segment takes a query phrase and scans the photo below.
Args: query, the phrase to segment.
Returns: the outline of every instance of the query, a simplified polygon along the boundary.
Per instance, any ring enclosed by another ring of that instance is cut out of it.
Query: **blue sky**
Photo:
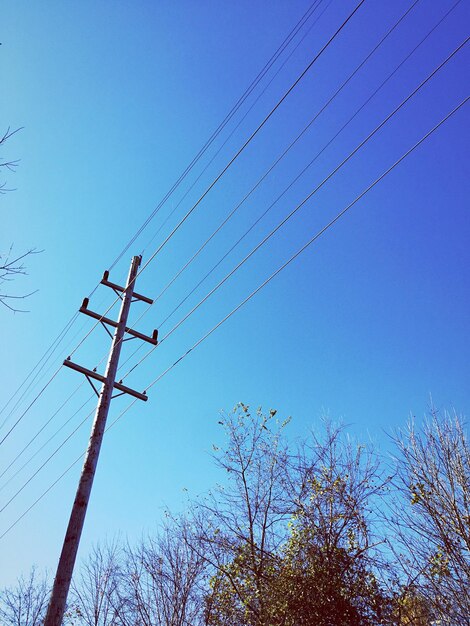
[[[432,397],[436,405],[469,413],[469,300],[468,137],[469,106],[462,108],[317,242],[149,391],[149,402],[135,404],[106,436],[82,541],[81,556],[95,542],[119,533],[132,539],[155,526],[165,507],[181,509],[187,497],[205,491],[218,479],[210,457],[212,443],[222,444],[218,412],[241,401],[292,416],[291,437],[305,436],[325,412],[350,424],[351,432],[387,447],[387,435],[413,415],[423,416]],[[309,6],[309,2],[179,2],[18,2],[2,7],[0,60],[3,90],[0,104],[2,129],[24,127],[2,150],[2,156],[22,159],[18,171],[7,178],[16,191],[0,196],[2,215],[1,250],[45,249],[29,262],[29,275],[10,285],[12,290],[40,289],[28,302],[28,315],[1,310],[2,346],[2,407],[128,242]],[[468,95],[468,44],[337,174],[213,296],[125,380],[141,391],[453,108]],[[367,1],[196,210],[138,279],[138,291],[154,298],[413,2]],[[445,0],[421,0],[204,251],[136,326],[149,334],[273,201],[454,4]],[[310,20],[198,166],[112,270],[111,279],[124,282],[131,256],[143,252],[144,263],[354,8],[355,2],[322,1]],[[462,0],[296,183],[161,330],[162,336],[187,312],[468,36],[469,3]],[[10,583],[33,564],[54,571],[80,469],[78,464],[0,542],[0,584]],[[6,503],[93,407],[94,399],[72,416],[91,395],[85,382],[18,461],[17,469],[71,417],[64,429],[4,488],[13,470],[0,479],[0,499]],[[82,381],[79,374],[63,368],[0,449],[1,472]],[[0,515],[1,535],[87,446],[89,420]],[[78,319],[30,392],[8,418],[12,425],[93,323],[84,317]],[[78,363],[93,368],[107,352],[108,335],[97,328],[73,356]],[[89,306],[103,312],[113,301],[113,293],[100,286]],[[127,397],[113,401],[111,421],[129,404]],[[147,307],[135,303],[131,314],[135,321]],[[124,359],[138,346],[133,341],[125,346]],[[209,162],[207,169],[184,198],[187,190]]]

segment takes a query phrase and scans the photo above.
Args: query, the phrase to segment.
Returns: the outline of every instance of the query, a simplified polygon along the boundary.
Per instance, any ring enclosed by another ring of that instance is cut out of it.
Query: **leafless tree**
[[[13,246],[10,246],[9,250],[4,253],[0,251],[0,304],[14,312],[26,312],[21,308],[17,308],[16,303],[20,300],[24,300],[35,293],[35,291],[25,294],[15,295],[6,289],[7,284],[20,276],[26,274],[25,259],[40,252],[37,248],[32,248],[19,255],[13,255]],[[0,171],[3,175],[4,171],[14,172],[20,160],[5,160],[0,158]],[[0,147],[3,147],[7,141],[22,128],[12,131],[9,127],[0,139]],[[6,187],[6,181],[0,181],[0,194],[13,190]]]
[[[7,160],[0,158],[0,170],[2,173],[7,171],[14,172],[18,166],[19,160]],[[9,126],[4,133],[0,138],[0,148],[4,146],[9,139],[14,135],[22,129],[20,128],[12,131]],[[2,181],[4,182],[0,182],[0,193],[4,193],[11,190],[6,187],[6,181]]]
[[[177,527],[165,527],[154,536],[142,540],[137,546],[126,545],[119,547],[116,543],[95,548],[73,583],[71,600],[66,615],[67,626],[195,626],[202,624],[203,606],[201,587],[205,568],[204,560],[190,548],[190,543],[182,538],[183,525]]]
[[[79,624],[85,626],[115,626],[120,624],[119,617],[122,608],[118,588],[120,571],[118,543],[113,543],[94,547],[88,559],[83,563],[78,576],[72,583],[71,596],[66,615],[66,619],[69,624]]]
[[[435,618],[442,624],[470,626],[470,449],[462,420],[456,415],[431,409],[431,416],[420,430],[413,421],[394,439],[399,452],[395,460],[397,469],[395,484],[395,498],[391,522],[395,533],[394,542],[394,552],[401,566],[406,584],[432,607]]]
[[[39,579],[36,571],[33,567],[28,578],[19,577],[16,588],[9,588],[5,589],[0,592],[0,623],[4,626],[40,626],[43,622],[45,610],[47,606],[49,591],[45,578]]]
[[[12,249],[12,245],[6,254],[0,253],[0,304],[14,312],[26,312],[25,309],[17,308],[14,303],[20,300],[24,300],[37,292],[37,290],[24,294],[18,295],[14,295],[5,290],[5,285],[19,276],[27,274],[26,268],[24,264],[24,260],[32,255],[39,253],[40,251],[33,248],[18,256],[13,255]]]

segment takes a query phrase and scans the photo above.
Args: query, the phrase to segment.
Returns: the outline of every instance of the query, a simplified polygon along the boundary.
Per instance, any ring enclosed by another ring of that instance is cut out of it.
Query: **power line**
[[[4,471],[0,475],[0,479],[20,457],[31,444],[47,426],[58,413],[64,407],[83,384],[83,380],[68,396],[63,403],[43,425],[36,433],[25,447],[21,451]],[[62,368],[62,363],[59,368],[55,372],[41,390],[23,412],[13,425],[10,430],[0,442],[0,446],[19,424],[42,394],[52,382]],[[105,359],[107,355],[105,354],[98,363],[96,367],[98,367]],[[62,427],[60,427],[56,433],[60,431]],[[90,396],[91,399],[94,396]]]
[[[311,64],[307,68],[304,72],[285,95],[283,97],[278,103],[274,109],[271,112],[261,125],[261,126],[259,126],[257,131],[255,131],[255,135],[256,134],[263,124],[266,122],[276,109],[287,96],[288,94],[295,86],[303,76],[306,73],[313,63],[319,56],[326,47],[326,45],[320,52]],[[13,428],[17,425],[24,415],[24,412],[22,416],[20,416],[20,417],[4,438],[0,443],[4,443],[3,442],[6,438],[12,432]],[[362,0],[361,4],[360,2],[359,4],[350,16],[343,25],[346,24],[355,12],[359,7],[362,4],[364,0]],[[41,394],[44,391],[45,387],[44,387],[35,399],[28,408],[28,410],[37,399]],[[250,140],[253,138],[254,134],[252,136],[245,145],[244,148]],[[57,373],[58,372],[56,372],[51,379],[51,382]],[[342,27],[340,27],[340,28],[334,36],[336,36],[336,35]],[[225,170],[224,171],[228,168],[230,164],[229,164]],[[329,44],[332,40],[331,38],[330,40]],[[220,178],[220,177],[222,174],[218,177]],[[146,264],[148,265],[148,264],[150,261]],[[240,153],[239,151],[238,155]],[[77,349],[76,347],[75,350]]]
[[[450,8],[389,74],[363,103],[323,147],[299,174],[293,180],[275,200],[251,225],[227,251],[172,310],[163,320],[159,325],[160,329],[184,303],[213,272],[273,207],[318,158],[333,142],[396,73],[428,38],[457,6],[462,0],[457,0]],[[182,272],[189,265],[205,244],[201,247],[159,294],[154,300],[154,305],[160,297],[161,297],[171,284]],[[143,348],[142,343],[122,364],[120,369],[128,362]],[[234,212],[241,205],[256,187],[256,185],[242,200],[240,204],[235,207]],[[141,320],[151,307],[148,307],[142,314],[137,321]],[[301,135],[300,135],[289,145],[288,150],[293,144]],[[305,131],[312,122],[309,122],[301,134]],[[214,232],[205,243],[207,243],[217,231]],[[223,221],[218,230],[225,224],[227,220]],[[264,177],[268,174],[270,170],[268,170]],[[232,213],[230,213],[228,219],[230,218]]]
[[[86,339],[87,336],[93,331],[97,324],[91,329],[91,330],[85,337],[82,341],[79,345],[82,345],[80,344],[84,341],[84,339]],[[460,0],[458,0],[457,3],[454,4],[454,5],[449,11],[446,15],[452,10],[453,10]],[[149,261],[144,267],[144,268],[143,267],[141,271],[143,271],[143,270],[146,266],[150,261],[149,259]],[[357,10],[358,9],[360,5],[358,5],[358,8],[357,6],[355,10]],[[78,347],[78,345],[77,348],[75,348],[74,352]],[[350,18],[352,15],[351,13],[351,15]],[[360,4],[362,4],[361,2]],[[445,15],[444,17],[446,17]],[[442,19],[444,19],[443,17]],[[420,45],[419,43],[418,45]],[[112,304],[111,306],[113,306]],[[95,288],[96,290],[96,287]]]
[[[284,269],[299,256],[312,244],[328,230],[339,220],[361,199],[393,170],[431,135],[454,114],[468,102],[470,96],[467,96],[439,122],[409,149],[372,183],[348,205],[341,211],[293,255],[252,292],[220,321],[213,327],[169,367],[146,387],[146,392],[153,386],[189,354],[211,335],[216,330],[231,317]]]
[[[293,255],[242,301],[204,335],[170,366],[148,385],[146,391],[158,382],[170,371],[231,317],[272,280],[339,220],[361,199],[390,173],[405,159],[413,152],[453,115],[469,101],[469,95],[443,118],[375,180],[348,205],[343,209]],[[0,536],[0,540],[21,521],[39,501],[43,499],[62,478],[83,458],[84,454],[81,454],[12,524]],[[121,417],[136,403],[134,399],[105,430],[112,428]]]
[[[28,386],[23,392],[4,420],[2,426],[6,423],[13,414],[20,403],[28,394],[36,386],[41,382],[47,374],[54,367],[54,363],[44,372],[43,376],[39,377],[42,370],[46,364],[48,359],[47,359],[36,373],[36,374]],[[55,376],[61,368],[60,366],[57,371],[51,376],[40,393],[41,395],[54,380]],[[27,408],[21,416],[20,420],[18,422],[22,420],[32,407],[37,399],[37,396],[32,403]],[[76,337],[80,334],[84,327],[84,324],[74,336],[65,349],[66,350],[74,341]],[[13,429],[16,428],[16,423]],[[77,311],[77,317],[79,314]],[[35,380],[37,384],[34,384]]]
[[[209,167],[249,113],[272,82],[288,61],[297,48],[315,25],[332,2],[332,0],[329,0],[326,6],[293,49],[263,89],[243,116],[213,156],[190,186],[185,193],[165,219],[151,239],[142,251],[142,255],[150,244],[161,231],[164,226],[173,215]],[[153,303],[148,306],[137,319],[134,323],[138,323],[148,312],[157,301],[163,294],[163,291],[154,299]],[[142,344],[135,350],[137,351],[142,348]],[[123,364],[130,360],[126,359]],[[239,206],[244,202],[245,198]],[[122,365],[118,368],[121,369]],[[223,226],[222,224],[219,229]]]
[[[65,335],[78,316],[78,312],[76,312],[58,335],[51,345],[42,356],[29,373],[21,384],[16,390],[5,404],[0,411],[0,415],[5,411],[8,406],[15,397],[27,382],[44,359],[56,343],[61,341],[61,340]],[[11,414],[11,412],[4,420],[0,426],[0,430],[2,429]],[[18,401],[13,408],[13,411],[18,404]],[[20,399],[24,396],[23,394]]]
[[[210,275],[261,220],[267,213],[284,195],[292,186],[313,164],[319,157],[349,125],[365,107],[406,62],[414,53],[428,38],[457,6],[462,0],[457,0],[454,4],[426,34],[380,84],[355,112],[348,119],[299,174],[293,180],[275,200],[252,224],[243,234],[227,251],[219,260],[203,277],[196,285],[172,310],[163,320],[158,327],[163,326],[182,305]],[[158,295],[154,302],[156,302],[159,296]]]
[[[3,408],[2,412],[31,375],[37,370],[34,376],[5,418],[0,428],[2,428],[13,414],[21,402],[28,394],[45,376],[54,366],[54,364],[39,378],[42,371],[53,354],[57,349],[63,340],[75,321],[79,316],[78,310],[54,341],[56,344],[54,349],[52,344],[37,363],[30,373]],[[18,421],[14,425],[11,431],[12,432],[33,406],[38,398],[47,388],[51,384],[61,367],[60,366],[49,379],[45,385],[23,413]],[[83,324],[67,345],[68,348],[84,328]],[[89,299],[93,294],[100,283],[90,292]],[[5,437],[9,437],[10,431]],[[41,368],[39,366],[42,362]]]
[[[30,409],[42,395],[49,385],[55,378],[61,369],[61,365],[55,372],[46,384],[42,388],[32,401],[15,422],[3,437],[0,441],[0,445],[2,445],[6,439],[7,439]]]
[[[283,41],[255,78],[243,93],[232,108],[176,181],[157,206],[147,218],[112,264],[110,270],[119,261],[132,244],[151,221],[189,173],[237,112],[291,42],[308,20],[318,8],[321,4],[323,0],[315,0],[306,12],[300,19]]]
[[[126,245],[111,265],[111,270],[132,244],[186,176],[200,158],[207,150],[226,125],[232,118],[291,42],[324,0],[315,0],[309,8],[300,19],[265,65],[229,112],[216,130],[207,141],[163,199],[137,232]],[[0,427],[0,431],[10,416],[14,411],[44,366],[56,350],[78,317],[78,311],[72,317],[32,369],[21,384],[15,391],[0,411],[1,415],[42,363],[40,370],[32,380]],[[99,285],[99,282],[90,293],[89,298],[94,294]],[[53,381],[53,376],[48,383]]]
[[[159,343],[148,351],[123,377],[123,379],[139,366],[146,358],[174,332],[216,291],[241,267],[252,257],[254,253],[270,239],[292,217],[359,151],[396,113],[400,111],[407,102],[443,68],[467,43],[470,37],[467,37],[464,41],[455,48],[425,79],[420,82],[418,86],[375,127],[341,162],[284,218],[226,275],[217,284],[209,293],[205,296],[161,339]]]
[[[361,0],[354,9],[308,64],[276,104],[224,167],[195,203],[188,211],[150,257],[140,270],[139,274],[145,270],[146,268],[160,252],[166,244],[174,235],[213,188],[231,166],[238,158],[246,148],[270,119],[290,94],[307,74],[325,51],[344,28],[363,4],[366,0]]]
[[[100,322],[100,320],[98,320],[94,326],[88,332],[82,339],[70,354],[70,356],[74,354],[76,351],[82,344],[86,339],[94,330],[98,325]],[[30,405],[29,405],[26,411],[22,414],[20,418],[15,424],[13,428],[15,428],[21,420],[22,419],[23,419],[26,414],[31,407],[33,405],[37,398],[36,397],[32,404]],[[102,319],[106,314],[118,301],[118,299],[117,298],[105,312],[101,317]],[[139,321],[143,316],[149,309],[152,305],[151,304],[138,319]],[[52,381],[57,373],[57,371],[52,378],[49,380],[46,386],[47,387]],[[139,273],[144,270],[146,266],[150,261],[142,268]],[[321,4],[321,1],[319,2],[315,8],[318,8],[319,4]],[[118,258],[113,264],[111,267],[119,260]],[[7,438],[9,435],[13,429],[8,433],[7,434]],[[165,201],[167,197],[166,196],[162,202],[164,202]],[[42,393],[45,389],[44,389],[40,392]],[[229,165],[225,168],[228,169]],[[0,441],[0,446],[2,442],[3,441]],[[96,290],[96,286],[95,289],[92,293]],[[366,0],[362,0],[363,2]],[[267,117],[266,120],[264,121],[267,121]],[[339,31],[340,30],[336,31],[339,32]],[[320,16],[321,17],[322,13]],[[286,97],[285,95],[284,98]],[[279,102],[278,105],[280,104]],[[417,1],[419,0],[415,0]],[[315,2],[314,4],[316,4]],[[78,315],[77,313],[76,315]],[[313,8],[313,5],[312,6]],[[352,14],[351,15],[352,17]],[[292,91],[292,88],[291,89]],[[219,177],[220,179],[220,176]],[[171,193],[170,194],[171,196]]]
[[[14,423],[9,430],[0,441],[0,447],[12,433],[24,418],[53,381],[62,369],[62,365],[61,363],[46,383],[36,395],[26,408],[20,415]],[[14,410],[18,404],[18,401],[8,415],[5,421],[13,414]],[[75,391],[70,395],[69,395],[65,402],[66,403],[75,392]],[[28,389],[26,389],[19,400],[23,398]],[[100,362],[101,363],[105,357],[103,357]],[[46,424],[49,423],[50,419]],[[55,412],[54,416],[57,414]]]
[[[331,4],[332,0],[329,1],[323,10],[313,22],[309,28],[284,61],[263,89],[213,156],[190,186],[185,193],[165,219],[151,239],[142,251],[142,255],[150,244],[161,231],[164,226],[173,215],[197,183],[244,120],[265,92],[272,82],[288,61],[292,55]],[[210,240],[223,226],[256,188],[256,185],[213,234],[190,260],[180,273],[189,265]],[[137,319],[135,323],[138,323],[148,312],[170,285],[170,283],[154,300],[152,304],[147,307]],[[143,347],[141,343],[131,356],[124,360],[119,369],[133,357]],[[258,186],[269,173],[270,169],[261,180],[258,181]],[[290,147],[301,137],[299,136],[291,145]],[[177,276],[170,282],[174,282],[178,276]]]
[[[375,133],[394,115],[416,94],[418,90],[422,88],[467,42],[468,38],[457,47],[449,56],[422,81],[414,91],[410,94],[365,138],[335,169],[285,218],[281,222],[278,226],[274,229],[227,275],[185,316],[167,333],[160,343],[166,339],[216,291],[223,284],[281,227],[339,170],[366,142],[370,140]],[[126,376],[148,357],[155,348],[148,353],[136,364],[127,372]]]
[[[55,480],[33,503],[26,511],[11,524],[1,536],[0,534],[0,540],[18,524],[53,488],[83,457],[85,453],[83,453]]]
[[[73,392],[65,401],[36,433],[16,456],[12,460],[0,475],[0,479],[10,470],[42,432],[57,415],[79,389],[83,386],[84,382],[82,381]],[[91,395],[87,399],[72,415],[71,417],[67,419],[27,461],[0,487],[0,491],[4,489],[9,482],[14,479],[49,442],[73,419],[94,396],[95,395]]]
[[[38,497],[5,531],[0,537],[0,540],[18,524],[54,487],[78,462],[82,460],[86,453],[85,451],[71,463],[61,475]],[[106,429],[105,432],[106,432],[115,425],[120,418],[135,404],[136,400],[135,400],[130,403]]]
[[[328,4],[313,22],[299,41],[276,71],[235,126],[215,153],[205,166],[198,176],[189,187],[182,197],[164,220],[152,237],[142,250],[142,255],[158,235],[169,220],[174,214],[216,158],[255,106],[274,80],[309,33],[331,4],[332,0],[329,0]]]
[[[67,437],[51,454],[35,471],[0,509],[1,514],[16,498],[26,487],[39,473],[52,459],[69,440],[86,422],[94,412],[95,408],[86,415],[86,416],[77,426]]]
[[[70,400],[83,385],[83,380],[69,395],[63,403],[43,425],[35,434],[21,451],[16,456],[3,472],[0,475],[0,480],[3,476],[22,455],[26,450],[59,412]],[[95,396],[91,395],[80,408],[80,409],[73,414],[64,424],[62,424],[46,442],[16,473],[13,477],[17,475],[36,455],[41,450],[62,430],[65,425],[69,423],[72,418]],[[106,353],[97,364],[95,368],[96,370],[107,357]],[[17,423],[22,419],[31,407],[33,402],[21,416]],[[11,479],[10,479],[0,488],[0,492],[3,488]],[[45,389],[49,385],[52,379],[46,384]],[[14,425],[15,428],[17,424]]]
[[[361,0],[354,9],[309,63],[268,114],[239,149],[196,202],[185,215],[140,269],[136,278],[142,273],[179,229],[197,207],[255,137],[290,94],[305,76],[315,63],[352,18],[366,0]],[[70,354],[72,356],[96,328],[106,314],[118,301],[119,298],[117,298],[108,308],[82,339]]]
[[[287,147],[275,160],[263,175],[221,223],[204,242],[193,255],[181,268],[154,299],[154,304],[161,298],[168,289],[186,269],[198,256],[206,246],[231,218],[287,154],[319,117],[327,108],[364,65],[397,27],[420,0],[415,0],[412,4],[386,33],[361,62],[341,85],[320,109],[311,119],[303,129]],[[168,319],[166,317],[162,324]]]

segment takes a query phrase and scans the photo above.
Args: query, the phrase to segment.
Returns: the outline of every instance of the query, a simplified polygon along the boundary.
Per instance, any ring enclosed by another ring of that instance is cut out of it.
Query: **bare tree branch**
[[[432,407],[430,417],[420,430],[412,421],[405,430],[398,433],[394,440],[398,451],[396,459],[395,499],[390,520],[396,539],[393,548],[411,588],[418,590],[420,595],[435,611],[442,624],[470,625],[470,449],[462,420],[456,414],[440,413]]]
[[[13,243],[6,254],[0,254],[0,285],[6,282],[10,282],[15,278],[21,275],[27,275],[26,267],[23,260],[31,256],[43,252],[43,250],[39,250],[32,248],[21,254],[12,258]],[[0,303],[13,312],[29,312],[26,310],[15,307],[11,302],[13,300],[23,300],[33,295],[37,290],[28,293],[19,295],[14,295],[10,293],[0,293]]]
[[[15,588],[5,589],[0,593],[0,623],[4,626],[40,626],[43,622],[45,610],[47,603],[49,592],[47,583],[45,579],[39,580],[35,570],[33,567],[28,578],[20,577]]]
[[[13,160],[0,160],[0,170],[4,171],[15,172],[16,169],[19,163],[19,159]],[[4,133],[0,138],[0,147],[4,145],[9,139],[23,128],[23,127],[18,128],[12,131],[11,131],[9,126]],[[2,182],[0,185],[0,193],[5,193],[13,190],[6,188],[6,182]]]

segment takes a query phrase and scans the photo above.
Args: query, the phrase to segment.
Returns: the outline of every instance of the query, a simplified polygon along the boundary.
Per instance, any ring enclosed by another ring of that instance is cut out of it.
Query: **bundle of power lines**
[[[244,140],[195,201],[186,206],[187,199],[238,130],[299,47],[304,43],[314,27],[321,28],[324,13],[333,10],[334,3],[323,0],[316,0],[304,14],[161,200],[126,244],[108,268],[113,269],[131,247],[147,232],[150,236],[142,250],[143,260],[139,275],[146,271],[169,244],[194,212],[204,210],[204,201],[214,188],[222,184],[226,173],[251,145],[255,148],[257,137],[268,128],[271,118],[281,113],[283,105],[313,71],[316,65],[355,20],[361,20],[361,11],[366,0],[361,0],[350,14],[326,37],[326,42],[314,52],[306,66]],[[383,119],[310,190],[301,201],[292,206],[282,219],[195,304],[167,329],[167,325],[189,299],[216,271],[263,219],[312,167],[320,157],[435,32],[438,37],[439,29],[462,1],[457,0],[444,11],[423,37],[417,39],[410,51],[395,62],[393,69],[385,74],[378,86],[365,94],[360,103],[336,132],[308,158],[308,162],[293,178],[287,181],[281,193],[260,212],[244,231],[156,325],[163,332],[159,343],[141,355],[137,354],[145,347],[142,343],[120,365],[120,376],[123,381],[168,340],[224,285],[270,241],[368,143],[439,74],[443,74],[467,45],[469,37],[456,43],[429,73],[416,79],[413,88]],[[72,356],[95,331],[100,324],[100,319],[84,334],[83,327],[77,329],[78,311],[70,319],[1,410],[0,447],[8,440],[50,386],[54,384],[61,369],[64,356]],[[377,41],[354,69],[315,112],[303,128],[279,154],[274,155],[271,165],[234,206],[225,207],[223,219],[187,259],[183,259],[178,270],[154,297],[154,304],[147,307],[135,323],[139,322],[171,288],[253,194],[263,185],[270,175],[355,77],[389,38],[400,35],[400,29],[421,1],[414,0]],[[209,337],[335,224],[367,194],[436,132],[468,102],[468,96],[456,103],[416,141],[372,180],[368,180],[362,191],[344,206],[336,208],[336,214],[322,227],[309,235],[306,241],[219,320],[145,386],[146,392]],[[91,394],[42,444],[40,437],[83,387],[83,380],[60,404],[10,461],[0,468],[0,493],[36,459],[52,440],[61,435],[78,415],[80,421],[6,500],[0,500],[0,513],[7,509],[95,412],[86,408],[95,396]],[[0,530],[0,539],[4,538],[15,525],[26,516],[83,457],[83,453],[69,464],[60,475],[21,512],[10,525]],[[179,189],[183,194],[152,234],[150,230],[163,207],[168,205]],[[106,428],[112,428],[134,404],[134,399]],[[171,224],[172,217],[176,220],[171,229],[152,250],[167,223]],[[38,448],[28,456],[35,442],[41,443]],[[117,302],[117,298],[102,315],[107,314]],[[96,368],[101,366],[107,355],[103,355]],[[88,296],[97,292],[97,284]]]

